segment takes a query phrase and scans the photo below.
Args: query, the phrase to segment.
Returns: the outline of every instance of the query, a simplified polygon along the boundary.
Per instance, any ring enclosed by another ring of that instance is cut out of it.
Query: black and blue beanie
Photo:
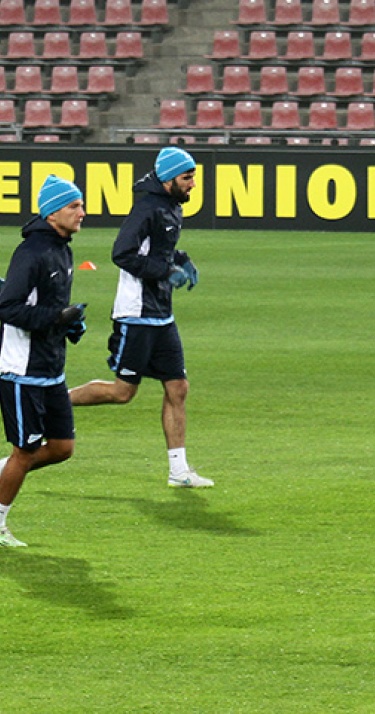
[[[161,149],[156,158],[155,165],[155,171],[158,179],[162,182],[168,181],[185,172],[192,170],[196,168],[196,164],[193,158],[189,153],[182,149],[177,147],[166,147]]]
[[[51,174],[47,177],[38,194],[38,207],[40,215],[44,219],[50,215],[78,199],[83,199],[82,193],[74,183]]]

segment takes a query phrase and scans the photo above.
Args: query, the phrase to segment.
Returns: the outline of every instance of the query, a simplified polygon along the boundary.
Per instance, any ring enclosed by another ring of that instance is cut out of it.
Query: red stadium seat
[[[352,95],[364,95],[364,90],[363,77],[361,68],[357,67],[338,67],[335,72],[335,86],[333,94],[339,97],[346,97]]]
[[[227,128],[242,129],[247,129],[262,128],[262,124],[261,101],[244,101],[240,100],[235,103],[234,110],[232,127]]]
[[[132,5],[131,0],[107,0],[105,6],[104,26],[123,25],[132,25],[133,23]]]
[[[35,50],[35,38],[33,32],[11,32],[8,37],[8,48],[6,57],[12,59],[24,58],[29,60],[35,58],[36,55]]]
[[[326,102],[311,102],[309,109],[309,119],[308,126],[309,130],[319,130],[336,129],[338,125],[337,122],[337,115],[336,104],[333,102]]]
[[[69,11],[69,16],[67,24],[75,26],[86,25],[96,26],[97,22],[96,9],[94,0],[70,0]]]
[[[226,137],[221,135],[216,135],[212,136],[207,137],[207,144],[212,145],[220,145],[227,144],[228,142]]]
[[[350,0],[349,11],[349,19],[347,24],[350,26],[356,26],[375,25],[375,5],[374,0]]]
[[[325,25],[340,24],[339,0],[312,0],[312,13],[311,24],[316,26],[321,25]]]
[[[374,107],[372,103],[356,102],[350,102],[347,107],[346,130],[375,130],[375,122]]]
[[[60,141],[60,136],[55,134],[35,134],[32,140],[36,143],[56,143]]]
[[[42,59],[68,59],[71,57],[70,38],[69,33],[63,32],[47,32],[44,37],[43,52]]]
[[[293,101],[277,101],[272,104],[271,125],[272,129],[296,129],[300,128],[300,120],[298,103]]]
[[[143,59],[144,53],[141,32],[119,32],[116,37],[116,41],[114,59]]]
[[[6,78],[5,67],[2,65],[0,65],[0,93],[6,93],[7,89],[7,83]]]
[[[315,55],[314,36],[311,31],[290,31],[287,36],[287,46],[285,58],[289,60],[314,59]]]
[[[78,57],[81,59],[106,58],[108,57],[108,53],[106,41],[106,34],[103,32],[82,32],[80,36],[79,45],[79,53]]]
[[[163,141],[159,135],[155,135],[144,133],[137,133],[136,135],[135,133],[133,138],[135,144],[144,144],[142,145],[148,144],[153,145],[161,143]]]
[[[188,66],[186,74],[186,86],[183,93],[192,94],[211,93],[215,91],[213,68],[211,65],[195,65],[197,64]]]
[[[62,22],[62,18],[60,4],[60,0],[35,0],[33,25],[60,25]]]
[[[27,128],[44,127],[49,127],[53,126],[53,121],[51,103],[49,100],[42,100],[37,99],[33,100],[26,100],[25,105],[23,127]]]
[[[292,145],[296,146],[301,145],[309,145],[310,141],[308,137],[287,137],[286,141],[287,145]]]
[[[297,78],[297,90],[292,93],[303,97],[307,97],[320,94],[325,94],[326,92],[324,68],[319,66],[303,66],[299,68]]]
[[[65,65],[55,65],[52,69],[50,91],[52,93],[64,94],[67,93],[75,93],[79,91],[78,70],[77,66],[73,65],[63,66]]]
[[[12,133],[0,133],[0,142],[3,143],[12,143],[20,141],[20,140],[17,135],[18,134]]]
[[[271,137],[267,136],[247,136],[244,143],[247,145],[270,145],[271,143]]]
[[[238,58],[240,55],[240,46],[239,33],[236,31],[214,31],[213,52],[209,57],[213,59],[223,59]]]
[[[185,128],[188,124],[187,113],[187,109],[185,100],[162,100],[160,104],[160,111],[158,128]]]
[[[59,127],[64,128],[78,127],[81,128],[89,128],[89,123],[88,106],[86,100],[69,99],[62,101],[60,124],[59,122]]]
[[[239,0],[239,13],[235,24],[242,25],[265,24],[267,23],[267,18],[265,4],[264,0]]]
[[[0,99],[0,124],[14,124],[16,121],[16,113],[15,104],[14,100],[10,99]]]
[[[302,5],[301,0],[276,0],[275,9],[275,24],[280,25],[285,25],[302,24],[303,20]]]
[[[14,93],[26,94],[36,92],[41,93],[43,89],[42,82],[42,76],[41,67],[37,65],[20,65],[16,67]]]
[[[229,95],[236,94],[247,94],[251,92],[251,80],[249,70],[246,65],[228,65],[224,67],[222,86],[220,93]]]
[[[360,44],[361,48],[361,52],[358,59],[362,61],[368,61],[372,62],[375,61],[375,32],[365,32],[362,37]]]
[[[224,127],[225,123],[224,118],[224,111],[223,102],[220,100],[199,100],[197,106],[195,126],[198,128],[207,129]]]
[[[167,0],[142,0],[141,5],[141,14],[140,23],[142,26],[159,25],[169,25],[169,16]]]
[[[263,66],[260,71],[260,82],[259,93],[262,95],[288,94],[289,89],[288,84],[287,73],[286,66]]]
[[[115,74],[113,66],[107,65],[100,66],[98,65],[89,66],[88,73],[87,87],[85,91],[89,93],[99,94],[101,93],[116,94]]]
[[[344,32],[339,31],[335,32],[326,32],[324,39],[324,47],[322,59],[327,60],[333,60],[333,61],[345,59],[352,59],[352,55],[351,36],[349,32]]]
[[[255,59],[259,60],[268,59],[276,59],[278,56],[277,44],[275,31],[271,30],[266,30],[262,31],[255,31],[250,34],[248,54],[243,56],[244,59]]]
[[[8,26],[11,25],[21,25],[21,26],[26,24],[26,18],[24,4],[24,0],[0,0],[0,25]]]

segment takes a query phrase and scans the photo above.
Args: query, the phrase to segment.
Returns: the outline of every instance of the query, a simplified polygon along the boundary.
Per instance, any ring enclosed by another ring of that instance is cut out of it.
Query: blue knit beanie
[[[182,149],[177,147],[166,147],[161,150],[156,158],[155,165],[155,171],[158,179],[162,182],[166,182],[187,171],[195,169],[196,164],[193,158],[189,153]]]
[[[40,215],[44,219],[50,215],[78,199],[83,199],[82,193],[75,184],[52,174],[47,177],[38,194],[38,207]]]

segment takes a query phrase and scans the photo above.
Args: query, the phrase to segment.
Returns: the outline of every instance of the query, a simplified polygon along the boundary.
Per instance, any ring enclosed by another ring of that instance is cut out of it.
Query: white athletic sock
[[[7,506],[2,504],[0,504],[0,528],[5,527],[6,523],[6,519],[11,506]]]
[[[188,470],[188,466],[186,458],[186,449],[182,447],[182,448],[173,449],[169,449],[168,453],[170,472],[173,476],[177,477]]]

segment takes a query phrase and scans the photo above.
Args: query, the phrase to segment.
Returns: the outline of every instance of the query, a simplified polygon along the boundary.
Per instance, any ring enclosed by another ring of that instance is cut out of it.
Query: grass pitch
[[[77,446],[73,460],[29,476],[11,512],[8,523],[16,536],[29,543],[28,549],[0,550],[1,714],[141,714],[341,714],[373,714],[375,697],[374,514],[374,311],[375,242],[371,234],[224,232],[184,231],[180,246],[189,252],[200,269],[200,284],[189,293],[183,288],[175,293],[175,313],[184,344],[191,390],[188,401],[188,458],[202,475],[216,480],[215,489],[200,492],[166,489],[168,466],[160,419],[161,386],[145,380],[135,401],[127,406],[76,408]],[[68,350],[67,377],[70,387],[93,378],[112,378],[106,363],[111,308],[118,274],[110,259],[114,231],[84,229],[73,241],[76,269],[86,259],[96,263],[97,271],[75,271],[74,300],[88,302],[86,337]],[[18,230],[1,229],[0,274],[4,274],[10,253],[18,241]],[[10,450],[3,437],[2,455]]]

